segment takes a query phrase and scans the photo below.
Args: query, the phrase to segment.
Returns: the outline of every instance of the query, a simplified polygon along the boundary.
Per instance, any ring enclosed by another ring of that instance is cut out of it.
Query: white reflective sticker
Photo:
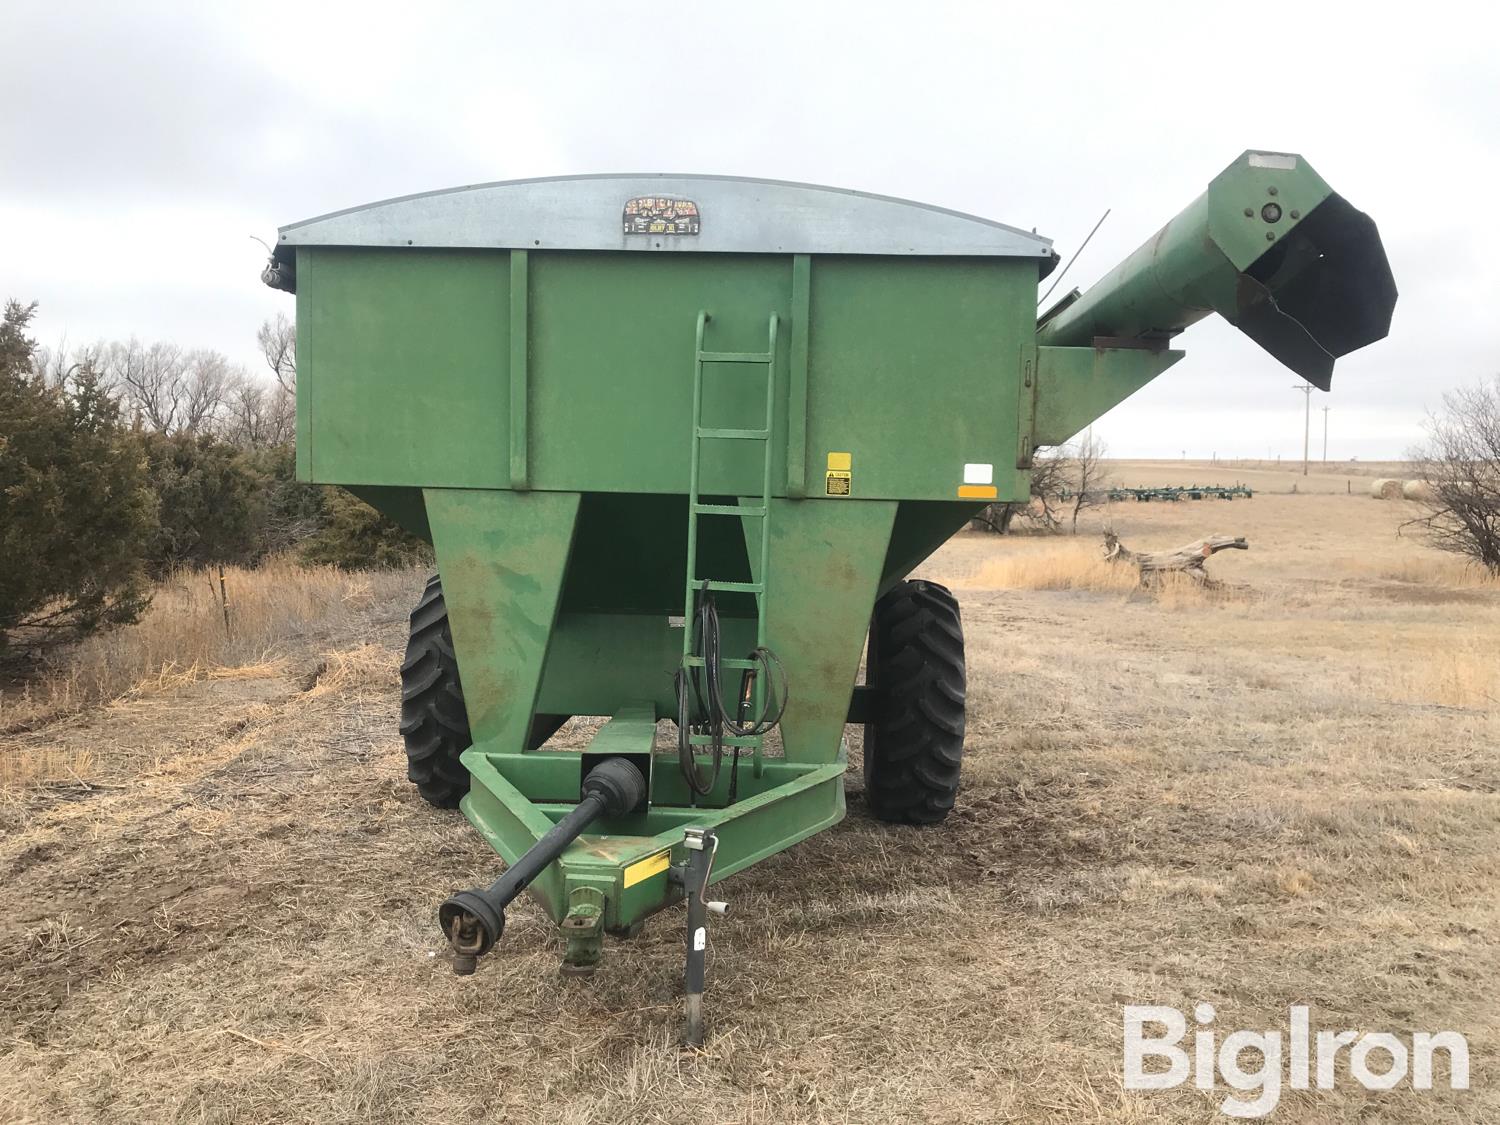
[[[963,474],[963,484],[993,485],[993,465],[989,463],[965,463]]]
[[[1271,153],[1257,153],[1253,152],[1248,155],[1250,167],[1283,170],[1294,170],[1297,165],[1296,155]]]
[[[678,615],[668,615],[667,620],[668,628],[685,628],[685,617]]]
[[[693,947],[694,951],[702,951],[706,949],[706,927],[698,927],[695,931],[693,937]]]

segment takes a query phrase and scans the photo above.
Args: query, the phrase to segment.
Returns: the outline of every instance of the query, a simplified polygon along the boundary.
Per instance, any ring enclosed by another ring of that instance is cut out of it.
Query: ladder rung
[[[772,364],[775,357],[770,353],[748,352],[719,352],[699,351],[697,354],[699,362]]]
[[[751,670],[761,668],[760,661],[743,658],[721,658],[719,663],[722,668],[728,668],[734,670]],[[685,667],[696,668],[705,667],[705,657],[694,655],[683,658]]]
[[[763,507],[713,504],[693,504],[692,509],[695,514],[765,517],[767,513],[767,509]]]
[[[760,745],[761,739],[753,737],[724,735],[719,741],[722,745],[730,747],[742,747],[753,748]],[[712,745],[713,739],[711,735],[690,735],[689,744],[693,746],[703,746]]]
[[[701,580],[694,583],[695,587],[700,588],[706,587],[709,591],[764,594],[764,584],[727,581]]]
[[[696,431],[697,437],[703,438],[751,440],[768,440],[771,431],[764,429],[726,428],[700,427]]]

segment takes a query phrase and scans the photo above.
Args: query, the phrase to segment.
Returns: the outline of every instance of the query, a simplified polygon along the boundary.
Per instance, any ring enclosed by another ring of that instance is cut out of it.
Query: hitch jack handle
[[[441,905],[438,912],[440,926],[452,949],[452,963],[455,974],[469,975],[475,972],[477,958],[488,952],[503,934],[505,908],[593,822],[603,816],[621,816],[635,809],[646,796],[646,783],[637,767],[625,758],[610,758],[593,767],[582,783],[582,800],[488,887],[457,892]]]
[[[703,997],[705,982],[708,913],[723,915],[728,911],[728,903],[708,900],[707,894],[718,841],[713,829],[686,828],[685,843],[689,855],[679,877],[687,894],[687,940],[685,982],[685,1026],[682,1045],[692,1048],[702,1047],[704,1039]]]

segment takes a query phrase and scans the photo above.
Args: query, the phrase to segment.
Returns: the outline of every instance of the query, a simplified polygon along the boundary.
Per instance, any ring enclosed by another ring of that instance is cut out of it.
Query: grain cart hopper
[[[1307,379],[1326,388],[1335,358],[1385,335],[1396,294],[1375,227],[1295,155],[1247,152],[1187,208],[1087,294],[1072,293],[1037,319],[1036,285],[1058,262],[1049,240],[992,221],[890,198],[781,182],[685,175],[589,176],[499,183],[395,199],[284,227],[263,280],[296,294],[298,478],[344,486],[433,545],[439,569],[412,616],[401,707],[410,776],[428,802],[461,810],[509,867],[493,886],[454,894],[438,912],[460,972],[501,938],[506,903],[526,889],[559,925],[569,970],[597,965],[605,932],[630,934],[653,912],[687,899],[690,1013],[700,992],[710,886],[837,823],[844,815],[845,723],[863,723],[866,803],[878,818],[925,825],[944,819],[958,791],[966,690],[959,608],[949,591],[905,576],[987,503],[1027,500],[1034,450],[1063,442],[1181,358],[1170,339],[1213,310]],[[569,716],[607,717],[582,752],[544,745]],[[868,632],[867,683],[855,684]]]

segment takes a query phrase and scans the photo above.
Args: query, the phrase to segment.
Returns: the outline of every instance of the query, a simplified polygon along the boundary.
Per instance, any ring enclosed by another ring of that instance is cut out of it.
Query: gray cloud
[[[260,250],[247,237],[319,213],[408,192],[509,177],[617,170],[703,171],[808,180],[921,199],[1041,230],[1069,254],[1106,206],[1114,212],[1068,280],[1087,285],[1177,211],[1246,146],[1299,150],[1381,226],[1403,296],[1391,338],[1341,362],[1330,397],[1348,451],[1369,457],[1400,453],[1444,388],[1500,371],[1500,333],[1491,309],[1500,285],[1500,237],[1484,219],[1500,169],[1500,95],[1487,54],[1496,19],[1481,5],[1426,4],[1420,21],[1367,5],[1359,19],[1313,5],[1256,16],[1198,5],[1081,3],[1060,9],[952,4],[697,5],[677,17],[623,4],[438,5],[66,6],[11,0],[0,50],[0,219],[8,230],[0,289],[41,300],[44,338],[135,334],[217,348],[250,363],[256,323],[288,303],[257,285]],[[1183,337],[1189,358],[1099,424],[1116,452],[1300,451],[1301,401],[1289,375],[1223,324],[1202,324]]]

